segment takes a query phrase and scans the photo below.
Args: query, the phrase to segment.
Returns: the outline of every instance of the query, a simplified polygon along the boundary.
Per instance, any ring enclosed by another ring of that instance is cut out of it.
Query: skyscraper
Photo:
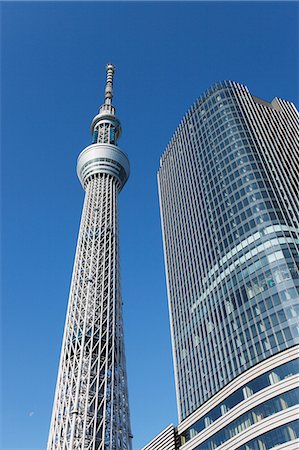
[[[179,422],[177,432],[182,450],[204,450],[221,449],[264,450],[286,443],[288,449],[298,448],[298,368],[298,346],[299,236],[298,179],[299,171],[298,112],[292,103],[276,98],[270,103],[253,96],[246,86],[229,81],[216,84],[204,93],[188,111],[178,127],[161,159],[158,177],[175,375]]]
[[[112,95],[114,66],[110,63],[106,67],[107,76],[104,103],[90,125],[94,141],[78,156],[77,173],[85,192],[85,197],[74,265],[55,396],[47,450],[131,450],[131,440],[123,334],[122,305],[120,286],[118,213],[118,195],[129,177],[129,161],[127,155],[116,145],[121,133],[121,127],[112,104]]]

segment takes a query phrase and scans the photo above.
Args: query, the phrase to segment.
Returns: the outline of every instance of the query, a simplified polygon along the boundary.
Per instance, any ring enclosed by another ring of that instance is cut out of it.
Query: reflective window
[[[92,139],[92,143],[96,143],[98,138],[98,130],[96,130],[93,132]]]
[[[263,419],[290,407],[297,405],[298,401],[299,388],[297,388],[268,400],[254,408],[250,411],[244,414],[221,430],[213,435],[213,437],[204,442],[195,448],[194,450],[213,450],[252,425],[259,422]],[[273,443],[273,439],[268,436],[266,442]],[[282,443],[295,438],[293,437],[282,441]],[[285,437],[281,435],[280,439],[285,439]],[[241,448],[247,450],[247,446]],[[248,449],[253,448],[249,446]],[[271,446],[266,448],[272,448]],[[276,441],[274,444],[277,445]]]
[[[207,427],[214,421],[238,404],[249,397],[263,389],[280,381],[291,376],[299,373],[299,360],[294,360],[277,367],[271,370],[251,381],[241,388],[236,391],[225,399],[222,403],[214,408],[206,415],[200,419],[183,433],[181,436],[181,443],[183,444],[192,438],[201,431]]]
[[[299,420],[294,421],[286,425],[278,427],[262,435],[257,438],[250,441],[244,445],[238,448],[237,450],[269,450],[275,447],[296,439],[299,437]]]

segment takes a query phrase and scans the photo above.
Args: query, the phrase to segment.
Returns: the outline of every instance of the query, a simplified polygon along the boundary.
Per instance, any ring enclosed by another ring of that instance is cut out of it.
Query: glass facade
[[[247,412],[218,432],[213,435],[213,437],[200,444],[193,450],[214,450],[234,436],[245,430],[251,426],[259,422],[265,418],[298,404],[298,400],[299,388],[296,388],[273,398],[261,404]]]
[[[299,373],[299,363],[296,359],[287,363],[277,367],[259,376],[253,380],[247,383],[225,399],[225,401],[215,407],[207,414],[194,423],[185,432],[181,434],[181,444],[186,443],[216,420],[225,414],[241,402],[265,388],[291,376]],[[255,409],[244,414],[231,424],[227,425],[225,430],[216,434],[209,440],[199,446],[198,449],[203,450],[209,450],[215,448],[236,434],[249,426],[274,413],[299,403],[299,392],[297,388],[277,398],[272,399],[259,405]],[[257,412],[263,410],[267,411],[265,413]],[[285,403],[282,402],[284,397]]]
[[[274,448],[285,443],[299,438],[299,420],[295,420],[286,425],[281,426],[274,429],[262,435],[257,438],[250,441],[245,445],[238,448],[237,450],[269,450]]]
[[[277,98],[270,103],[252,96],[245,86],[232,82],[223,82],[215,85],[196,101],[184,117],[161,159],[158,176],[173,346],[179,415],[180,421],[184,419],[240,374],[261,361],[298,343],[299,241],[298,180],[296,172],[297,132],[299,126],[298,113],[292,103]]]

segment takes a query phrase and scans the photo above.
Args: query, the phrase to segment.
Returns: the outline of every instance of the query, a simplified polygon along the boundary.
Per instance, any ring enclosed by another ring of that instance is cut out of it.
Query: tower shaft
[[[59,370],[48,444],[48,450],[130,450],[131,446],[130,442],[131,438],[125,363],[119,259],[118,214],[118,194],[125,181],[118,176],[115,166],[124,172],[119,160],[123,154],[116,146],[97,143],[88,147],[80,154],[78,162],[78,173],[86,192],[76,252],[63,340]],[[110,168],[105,164],[107,152],[115,155],[116,160],[110,155]]]

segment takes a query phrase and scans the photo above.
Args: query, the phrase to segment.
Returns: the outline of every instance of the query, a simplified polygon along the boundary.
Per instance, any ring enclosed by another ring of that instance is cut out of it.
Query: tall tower
[[[276,98],[271,103],[250,94],[247,86],[228,81],[216,84],[206,91],[191,107],[180,123],[161,159],[158,177],[174,360],[179,421],[178,431],[181,450],[267,450],[282,444],[289,449],[298,448],[299,426],[296,422],[298,405],[297,364],[299,337],[298,319],[299,277],[299,220],[298,187],[299,166],[298,113],[293,103]],[[164,449],[157,440],[146,448]]]
[[[112,105],[114,65],[108,64],[105,69],[107,74],[104,103],[90,125],[94,142],[82,151],[78,158],[77,169],[78,176],[85,191],[85,197],[74,265],[54,403],[47,450],[131,450],[131,438],[125,362],[119,257],[118,208],[118,194],[129,177],[129,161],[127,155],[116,145],[121,133],[120,123],[115,114],[115,109]]]

